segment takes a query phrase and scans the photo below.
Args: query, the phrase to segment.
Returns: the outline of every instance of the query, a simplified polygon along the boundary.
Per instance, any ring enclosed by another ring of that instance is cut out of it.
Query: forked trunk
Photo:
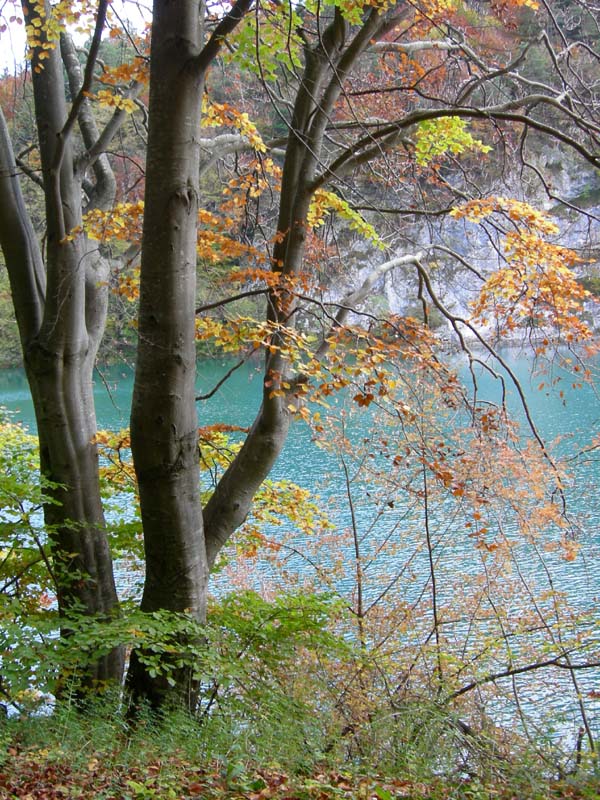
[[[0,244],[5,255],[26,370],[34,401],[39,436],[41,469],[44,477],[57,486],[52,491],[55,501],[44,508],[63,635],[71,634],[70,615],[77,613],[105,618],[117,612],[118,604],[98,481],[98,458],[94,440],[96,432],[92,377],[94,361],[105,324],[107,301],[107,267],[95,244],[90,244],[83,234],[68,235],[78,230],[82,219],[81,178],[76,176],[70,137],[64,130],[67,116],[63,69],[57,48],[45,50],[43,62],[34,54],[32,75],[46,209],[46,258],[42,253],[20,190],[17,167],[4,116],[0,112]],[[73,677],[77,694],[98,686],[98,682],[122,680],[123,648],[115,648],[112,652],[79,665]],[[31,19],[39,15],[39,8],[25,1],[24,7]]]

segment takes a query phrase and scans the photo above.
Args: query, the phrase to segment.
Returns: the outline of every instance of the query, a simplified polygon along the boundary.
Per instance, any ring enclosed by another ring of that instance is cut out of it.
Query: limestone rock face
[[[325,299],[335,303],[360,286],[375,265],[387,259],[418,251],[430,252],[435,246],[435,260],[427,259],[433,288],[448,310],[462,316],[469,316],[471,303],[477,294],[478,282],[468,270],[464,269],[452,254],[466,261],[485,277],[501,265],[502,245],[480,226],[447,216],[434,223],[425,224],[418,218],[413,223],[408,216],[399,220],[396,241],[387,253],[375,252],[370,243],[353,236],[341,234],[344,268],[331,279]],[[600,294],[600,266],[596,263],[600,258],[600,174],[575,168],[574,164],[566,163],[564,152],[556,147],[542,152],[533,167],[543,173],[547,182],[545,188],[534,173],[504,174],[501,180],[492,181],[482,196],[498,195],[526,201],[552,216],[561,231],[553,241],[578,253],[583,262],[577,267],[578,275],[592,292]],[[378,281],[363,308],[373,314],[388,312],[419,317],[422,312],[418,297],[418,278],[414,266],[409,264],[390,271]],[[592,317],[595,327],[600,327],[600,309],[591,301],[584,310]],[[430,321],[433,327],[446,326],[445,320],[433,310]],[[361,315],[355,315],[353,322],[360,324]]]

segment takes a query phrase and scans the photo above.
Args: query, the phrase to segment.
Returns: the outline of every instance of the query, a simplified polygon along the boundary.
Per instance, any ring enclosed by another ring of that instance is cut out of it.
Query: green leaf
[[[491,146],[486,145],[480,140],[474,138],[469,132],[467,122],[459,117],[455,116],[449,116],[420,122],[417,129],[415,152],[417,163],[422,166],[427,165],[440,156],[450,153],[454,155],[460,154],[468,150],[476,150],[485,154],[492,150]]]

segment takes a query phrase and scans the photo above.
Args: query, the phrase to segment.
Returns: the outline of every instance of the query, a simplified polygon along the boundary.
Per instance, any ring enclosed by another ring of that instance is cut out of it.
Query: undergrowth
[[[281,709],[269,708],[245,725],[217,713],[202,722],[181,712],[158,717],[141,712],[134,727],[129,727],[116,702],[104,698],[82,712],[67,704],[57,707],[52,715],[22,719],[4,719],[0,725],[1,758],[0,773],[0,797],[8,799],[55,800],[62,798],[97,798],[101,800],[183,800],[190,798],[245,800],[332,800],[336,798],[443,800],[596,800],[600,797],[597,777],[590,767],[570,776],[553,775],[524,751],[500,756],[498,744],[490,740],[477,745],[482,749],[479,774],[468,770],[469,735],[426,707],[388,721],[388,742],[396,736],[398,745],[392,760],[390,750],[380,750],[382,738],[375,729],[363,731],[360,739],[340,730],[336,739],[325,743],[317,731],[327,728],[327,721],[314,716],[311,727],[301,715],[277,715]]]

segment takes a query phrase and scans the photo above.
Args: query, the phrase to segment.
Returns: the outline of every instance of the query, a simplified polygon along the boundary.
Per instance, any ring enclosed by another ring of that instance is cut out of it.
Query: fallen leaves
[[[409,780],[402,776],[359,775],[345,769],[330,768],[299,775],[289,774],[277,767],[261,767],[241,761],[229,764],[215,759],[202,766],[178,753],[155,756],[129,752],[127,742],[117,738],[113,752],[70,753],[60,749],[8,747],[0,756],[0,797],[12,800],[64,800],[78,798],[105,800],[238,800],[400,800],[405,797],[414,800],[464,800],[476,796],[506,800],[516,797],[510,783],[485,787],[477,780],[457,780],[453,783],[435,779],[430,782]],[[576,799],[592,796],[573,784],[548,783],[546,798],[550,800]]]

